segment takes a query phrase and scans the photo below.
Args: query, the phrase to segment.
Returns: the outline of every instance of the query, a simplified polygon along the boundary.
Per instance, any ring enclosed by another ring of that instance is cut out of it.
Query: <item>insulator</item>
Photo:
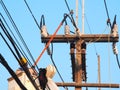
[[[48,35],[47,29],[46,25],[43,25],[41,29],[41,33],[42,37],[47,37]]]
[[[115,37],[117,36],[118,32],[118,28],[117,24],[115,24],[112,30],[112,36]]]
[[[79,38],[81,35],[80,30],[78,28],[76,31],[76,34]]]
[[[118,50],[116,44],[117,43],[113,43],[113,50],[114,54],[118,54]]]
[[[52,65],[48,65],[46,69],[47,70],[46,75],[47,77],[52,78],[53,78],[54,74],[55,76],[56,71],[55,67]]]
[[[70,33],[70,29],[69,25],[65,25],[64,30],[65,35],[69,35]]]

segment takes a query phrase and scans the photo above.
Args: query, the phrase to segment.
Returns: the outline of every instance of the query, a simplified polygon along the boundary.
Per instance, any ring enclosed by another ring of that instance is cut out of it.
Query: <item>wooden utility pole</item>
[[[101,79],[100,70],[100,56],[98,54],[98,83],[100,84],[101,83]],[[100,86],[98,89],[99,90],[101,90]]]
[[[76,44],[76,57],[75,70],[75,81],[76,83],[80,83],[81,85],[82,81],[82,66],[81,53],[81,46],[82,40],[81,39],[77,41]],[[82,88],[80,87],[75,87],[75,90],[82,90]]]
[[[52,43],[66,43],[70,42],[71,43],[75,42],[75,46],[76,52],[75,52],[76,54],[75,65],[72,65],[76,68],[75,69],[73,76],[74,76],[73,78],[75,79],[75,83],[55,83],[59,86],[66,86],[75,87],[75,90],[82,90],[82,87],[100,87],[100,88],[104,87],[109,88],[107,87],[116,88],[120,88],[120,85],[118,84],[114,84],[106,83],[108,84],[102,83],[82,83],[83,81],[82,74],[83,76],[82,65],[83,65],[82,58],[83,50],[82,52],[81,46],[83,42],[95,42],[93,43],[100,42],[108,42],[108,36],[109,38],[109,42],[118,42],[119,37],[117,34],[116,37],[113,37],[112,34],[84,34],[80,36],[79,37],[75,35],[56,35],[52,41]],[[47,43],[51,37],[53,35],[50,35],[46,37],[41,37],[43,43]]]

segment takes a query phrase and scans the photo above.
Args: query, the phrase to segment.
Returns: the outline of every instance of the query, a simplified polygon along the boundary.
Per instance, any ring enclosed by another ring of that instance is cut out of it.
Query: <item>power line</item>
[[[26,0],[24,0],[25,3],[32,16],[38,28],[40,29],[40,27],[37,21],[30,8]]]
[[[10,14],[5,5],[3,1],[1,0],[1,2],[0,2],[2,6],[8,17],[14,28],[21,41],[24,46],[26,50],[30,56],[33,62],[35,62],[35,61],[29,49],[22,36],[19,31],[19,30],[16,25]]]
[[[16,53],[16,60],[17,60],[19,64],[25,72],[31,82],[35,88],[36,90],[40,90],[39,89],[35,81],[31,75],[30,71],[28,69],[27,64],[27,60],[26,59],[22,59],[24,58],[22,57],[20,52],[19,51],[17,46],[16,45],[16,44],[9,33],[8,32],[6,28],[2,22],[3,21],[0,21],[0,25],[3,31],[11,43]],[[0,18],[0,20],[1,20],[1,19]]]
[[[22,48],[22,47],[19,42],[10,28],[2,14],[0,12],[0,15],[7,26],[12,35],[17,43],[16,46],[18,44],[17,48],[18,47],[20,47],[20,49],[18,48],[20,52],[21,52],[23,56],[26,57],[29,62],[30,66],[32,66],[32,64],[26,54]],[[22,50],[23,51],[21,51],[21,50]]]
[[[109,13],[107,7],[106,0],[104,0],[104,3],[107,15],[108,18],[107,23],[108,24],[109,24],[111,28],[112,26],[110,20]]]
[[[8,71],[15,80],[20,87],[21,89],[26,90],[28,90],[26,88],[22,83],[15,73],[8,64],[4,58],[1,54],[0,52],[0,63],[2,63],[2,64]]]

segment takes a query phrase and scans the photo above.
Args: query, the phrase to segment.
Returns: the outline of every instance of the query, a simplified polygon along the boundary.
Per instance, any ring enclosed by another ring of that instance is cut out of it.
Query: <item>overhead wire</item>
[[[35,61],[29,49],[22,36],[19,31],[19,30],[16,25],[9,12],[7,9],[7,8],[2,0],[0,2],[2,7],[3,7],[4,10],[9,19],[15,30],[20,39],[26,50],[31,58],[34,63]],[[36,67],[38,68],[37,65]]]
[[[116,23],[116,14],[113,22],[113,25],[111,25],[109,14],[107,6],[106,0],[104,0],[104,3],[107,15],[108,19],[107,24],[109,24],[111,29],[111,33],[113,33],[113,31],[112,31],[114,27],[114,26]],[[118,55],[116,52],[115,56],[116,54],[116,58],[119,69],[120,69],[120,65]],[[113,41],[113,43],[114,43],[114,42]]]
[[[53,64],[56,69],[57,72],[59,76],[63,83],[64,81],[55,63],[53,57],[53,43],[51,43],[51,51],[49,46],[48,45],[47,51],[48,55],[49,55],[51,60]],[[45,26],[45,19],[43,14],[41,17],[40,23],[40,27],[41,33],[43,32],[42,29],[43,26]],[[47,32],[46,32],[47,34],[49,33]],[[66,19],[65,22],[66,24]],[[47,43],[46,44],[47,46]]]
[[[26,0],[24,0],[24,1],[28,9],[28,8],[36,24],[40,30],[42,26],[42,24],[45,25],[44,15],[41,16],[41,22],[40,22],[40,27],[39,24],[37,23],[37,20],[35,18],[27,2],[26,2]],[[52,55],[50,55],[51,60],[54,66],[54,65],[61,79],[64,82],[64,81],[59,71],[57,68],[57,66],[55,65],[55,62],[54,62]],[[46,44],[46,47],[48,47],[46,48],[48,50],[47,48],[49,48],[49,45],[47,46],[47,44]],[[41,53],[41,56],[42,56],[42,53]],[[52,44],[52,46],[54,45]],[[44,54],[44,51],[43,51]],[[50,52],[48,51],[48,52]],[[45,49],[44,50],[45,50]],[[35,64],[34,65],[35,65]]]
[[[68,10],[71,17],[71,21],[77,32],[79,30],[77,26],[73,17],[73,10],[70,10],[70,8],[68,4],[67,0],[64,0]]]
[[[108,17],[107,24],[109,24],[111,28],[112,26],[110,20],[109,13],[107,7],[107,5],[106,0],[104,0],[104,3],[107,15],[107,16]]]
[[[108,35],[108,71],[109,79],[108,77],[110,84],[111,82],[111,69],[110,66],[111,68],[110,64],[111,66],[110,58],[111,60],[110,53],[110,43],[109,45],[110,41],[110,35]],[[111,90],[111,86],[110,89]]]
[[[2,14],[0,12],[0,15],[2,18],[5,24],[7,25],[8,29],[14,38],[16,42],[18,45],[17,47],[20,47],[18,48],[20,52],[21,52],[24,57],[26,57],[26,58],[28,61],[30,66],[32,66],[32,64],[28,57],[27,56],[19,42],[10,28]]]
[[[38,28],[40,29],[40,27],[37,21],[30,8],[26,0],[24,0],[25,3],[32,16]]]
[[[16,44],[9,33],[7,31],[6,27],[4,26],[4,24],[2,23],[2,21],[0,22],[0,25],[7,38],[6,35],[10,42],[11,42],[12,45],[13,45],[13,47],[16,53],[16,59],[18,61],[19,64],[25,72],[27,76],[35,88],[36,90],[39,90],[38,86],[37,85],[35,81],[31,75],[30,71],[28,70],[28,67],[27,67],[27,60],[23,59],[20,52],[19,52],[18,47],[16,46]],[[0,19],[1,20],[1,19]]]
[[[21,89],[26,90],[28,90],[26,88],[22,83],[15,73],[8,64],[5,59],[1,54],[0,52],[0,62],[8,71],[15,80],[20,87]]]
[[[85,19],[88,26],[88,28],[90,32],[91,35],[92,33],[92,31],[89,23],[87,17],[86,13],[84,13]],[[94,42],[94,49],[97,56],[98,56],[98,52],[95,44]],[[82,9],[82,5],[80,1],[80,5]],[[90,40],[90,42],[91,42],[91,41]]]

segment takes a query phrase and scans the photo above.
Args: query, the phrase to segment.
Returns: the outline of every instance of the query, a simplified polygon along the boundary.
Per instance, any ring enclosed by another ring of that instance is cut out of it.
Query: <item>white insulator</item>
[[[117,36],[118,32],[118,28],[117,24],[115,24],[113,29],[112,32],[112,36],[115,37]]]
[[[43,25],[41,29],[41,33],[42,37],[47,37],[48,35],[48,34],[47,30],[46,25]]]
[[[81,35],[80,30],[78,30],[80,29],[76,30],[76,34],[79,38]]]
[[[47,78],[51,78],[52,79],[56,72],[56,70],[54,66],[52,65],[48,65],[46,69],[47,71],[46,76]]]
[[[117,43],[113,43],[113,50],[114,54],[118,54],[118,50],[116,44]]]
[[[67,25],[65,25],[64,30],[65,35],[69,35],[70,33],[70,27]]]

